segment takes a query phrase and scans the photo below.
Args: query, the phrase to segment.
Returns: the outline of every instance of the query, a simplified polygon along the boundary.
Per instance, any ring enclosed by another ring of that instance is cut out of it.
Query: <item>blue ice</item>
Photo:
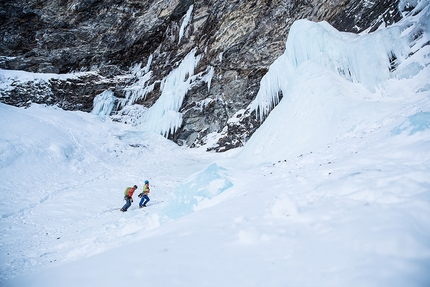
[[[430,112],[421,112],[415,114],[411,116],[404,122],[399,126],[395,128],[391,131],[392,135],[398,135],[405,131],[409,131],[409,135],[413,135],[418,132],[421,132],[425,130],[430,128]]]
[[[174,190],[170,202],[166,203],[165,215],[172,219],[178,218],[194,211],[194,208],[202,201],[206,199],[211,199],[233,186],[232,182],[227,178],[226,169],[214,163],[202,171],[192,176],[186,181],[181,184]]]
[[[93,107],[93,109],[91,113],[97,115],[101,117],[109,116],[113,109],[116,98],[114,95],[113,91],[108,90],[98,95],[94,98]]]

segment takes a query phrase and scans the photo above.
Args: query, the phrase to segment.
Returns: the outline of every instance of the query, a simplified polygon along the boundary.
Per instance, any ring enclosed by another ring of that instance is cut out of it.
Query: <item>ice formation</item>
[[[358,35],[350,33],[340,32],[325,22],[316,23],[305,20],[296,21],[291,28],[286,45],[286,49],[283,55],[272,64],[268,72],[261,80],[260,89],[254,102],[250,105],[252,109],[258,111],[258,115],[261,121],[276,106],[280,99],[278,95],[288,96],[289,88],[293,85],[291,81],[299,66],[308,61],[312,61],[329,69],[349,81],[361,84],[373,93],[384,86],[384,82],[392,77],[397,66],[407,59],[409,55],[422,47],[428,41],[429,21],[429,16],[428,6],[416,16],[415,20],[376,31],[370,34]],[[416,72],[423,68],[416,67]]]
[[[179,40],[178,42],[179,44],[184,34],[185,29],[189,23],[190,22],[193,9],[193,6],[195,5],[191,5],[188,10],[182,23],[180,28],[179,35]]]
[[[201,80],[207,83],[208,87],[208,90],[210,90],[211,86],[212,77],[213,77],[215,72],[213,67],[211,66],[209,66],[206,71],[207,72],[206,74],[202,76]]]
[[[206,71],[200,74],[194,75],[194,70],[200,60],[201,55],[196,55],[197,50],[193,49],[183,60],[178,67],[171,72],[164,80],[161,85],[162,93],[160,97],[154,105],[150,107],[146,113],[142,117],[141,123],[144,130],[158,133],[166,137],[170,134],[175,132],[182,125],[182,115],[179,111],[186,93],[194,84],[202,81],[207,82],[209,86],[213,72],[213,68],[209,67]]]
[[[367,120],[379,118],[382,123],[392,112],[390,104],[397,100],[395,95],[401,93],[403,98],[419,97],[430,89],[428,67],[430,67],[430,14],[428,2],[421,2],[406,18],[390,27],[378,30],[373,33],[360,35],[338,32],[326,23],[313,23],[306,20],[297,21],[293,26],[286,44],[286,52],[273,63],[260,83],[260,89],[255,100],[250,105],[250,109],[264,122],[248,141],[240,155],[241,160],[256,160],[262,162],[273,162],[322,149],[358,130],[371,125]],[[418,113],[391,133],[395,134],[407,129],[414,133],[427,125],[427,114]],[[402,83],[400,87],[393,88],[396,81]],[[273,146],[283,146],[283,149],[274,149]],[[413,79],[413,84],[407,83]]]
[[[114,95],[113,91],[108,90],[98,95],[94,98],[92,114],[98,115],[102,117],[109,116],[112,111],[113,108],[116,100],[116,98]]]
[[[170,201],[167,204],[165,210],[166,215],[171,219],[178,218],[197,210],[205,208],[205,205],[209,205],[210,200],[224,191],[233,186],[233,185],[228,176],[228,171],[223,167],[215,163],[209,165],[206,169],[191,176],[189,180],[183,183],[178,187]]]
[[[211,85],[211,81],[214,74],[214,67],[208,66],[205,71],[194,75],[194,70],[203,55],[196,55],[197,49],[193,49],[182,61],[161,83],[161,88],[162,94],[152,107],[148,109],[142,106],[138,108],[131,108],[138,100],[145,99],[148,93],[152,92],[154,88],[155,82],[149,84],[153,74],[150,68],[152,60],[152,54],[149,58],[146,66],[142,69],[141,64],[135,65],[132,69],[133,75],[138,79],[137,82],[125,89],[125,99],[120,99],[116,98],[111,91],[106,91],[98,96],[94,100],[94,107],[92,113],[103,116],[110,115],[116,102],[120,110],[117,117],[124,118],[123,122],[127,122],[133,125],[142,125],[142,129],[146,131],[158,133],[166,137],[170,134],[175,132],[182,124],[182,114],[178,111],[182,105],[183,100],[188,90],[195,85],[203,82],[207,84],[209,90]]]
[[[125,99],[120,100],[118,104],[120,108],[128,105],[132,105],[138,100],[142,99],[144,100],[147,94],[153,91],[154,87],[154,83],[148,84],[152,76],[152,71],[150,71],[150,66],[152,62],[152,54],[148,59],[147,65],[143,68],[141,68],[141,64],[135,65],[132,70],[132,74],[139,80],[131,86],[125,89],[126,93],[125,95]]]

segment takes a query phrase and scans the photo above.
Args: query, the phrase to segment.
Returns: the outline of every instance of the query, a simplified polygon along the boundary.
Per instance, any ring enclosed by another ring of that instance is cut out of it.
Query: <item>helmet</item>
[[[144,184],[149,184],[149,181],[147,180],[145,180]]]

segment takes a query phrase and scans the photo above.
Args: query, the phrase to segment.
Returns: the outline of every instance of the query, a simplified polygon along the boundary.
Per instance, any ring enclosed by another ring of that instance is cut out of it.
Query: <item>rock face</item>
[[[0,68],[5,69],[58,74],[81,72],[71,79],[53,79],[43,82],[16,82],[10,89],[1,91],[0,102],[18,106],[25,106],[32,102],[56,105],[68,110],[91,111],[94,97],[103,92],[110,89],[122,104],[117,105],[112,114],[121,114],[125,105],[140,105],[147,108],[151,107],[161,95],[161,85],[168,74],[175,69],[188,53],[194,49],[200,58],[194,73],[201,73],[202,78],[211,73],[210,89],[205,81],[196,82],[186,95],[179,110],[182,114],[182,125],[167,136],[177,143],[195,147],[204,144],[209,134],[218,133],[218,144],[210,149],[222,151],[242,145],[261,124],[247,107],[257,94],[260,81],[270,66],[284,51],[289,29],[294,21],[305,18],[314,21],[327,21],[339,30],[352,32],[373,31],[381,25],[388,25],[401,19],[398,1],[390,0],[377,1],[341,0],[257,0],[253,1],[239,0],[232,1],[222,0],[157,0],[22,0],[18,1],[1,1],[0,6]],[[145,93],[130,98],[130,88],[139,84],[143,72],[135,72],[140,69],[146,71]]]

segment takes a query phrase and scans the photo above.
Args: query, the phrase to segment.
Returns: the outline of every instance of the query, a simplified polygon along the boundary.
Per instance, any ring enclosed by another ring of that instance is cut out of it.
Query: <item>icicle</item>
[[[208,91],[210,90],[212,77],[213,77],[214,73],[215,72],[213,67],[212,66],[208,66],[206,71],[207,73],[206,75],[202,77],[202,80],[206,82],[207,82],[208,86]]]
[[[186,27],[189,23],[191,19],[191,15],[193,10],[193,5],[191,5],[188,10],[183,21],[182,20],[182,25],[181,25],[179,33],[179,37],[178,44],[179,44],[182,38]]]
[[[152,63],[153,55],[151,54],[148,59],[147,65],[145,66],[144,70],[143,70],[145,74],[149,72],[150,71],[150,67]]]

